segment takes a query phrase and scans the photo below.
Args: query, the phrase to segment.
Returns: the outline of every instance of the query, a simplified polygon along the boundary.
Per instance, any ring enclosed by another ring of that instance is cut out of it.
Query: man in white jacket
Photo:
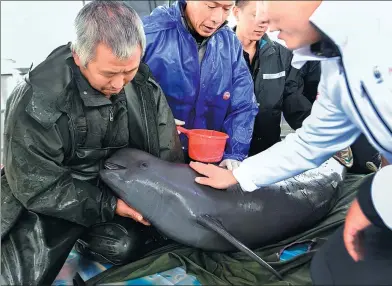
[[[244,191],[251,192],[262,186],[274,183],[319,166],[336,152],[352,144],[362,132],[388,162],[392,162],[392,56],[390,50],[392,46],[392,25],[389,14],[392,10],[392,2],[292,1],[260,1],[261,11],[268,15],[270,29],[279,31],[278,38],[284,40],[289,48],[294,50],[293,66],[300,68],[305,61],[320,60],[322,65],[322,72],[318,100],[314,103],[311,114],[304,122],[302,127],[282,141],[265,151],[247,159],[234,172],[214,166],[191,162],[191,167],[204,176],[196,179],[198,183],[208,185],[220,189],[225,189],[234,184],[239,183]],[[312,276],[314,284],[344,284],[359,285],[392,284],[392,231],[392,166],[385,166],[367,180],[360,188],[357,199],[353,203],[348,212],[344,228],[335,234],[316,256],[312,266]]]

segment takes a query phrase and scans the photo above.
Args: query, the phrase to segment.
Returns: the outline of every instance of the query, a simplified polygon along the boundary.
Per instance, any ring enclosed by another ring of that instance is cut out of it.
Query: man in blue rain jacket
[[[247,157],[252,136],[255,117],[258,111],[255,99],[252,78],[243,57],[241,44],[232,30],[226,26],[226,20],[234,3],[229,1],[189,1],[181,0],[168,7],[158,7],[148,16],[143,19],[147,41],[147,45],[144,60],[149,66],[155,78],[162,88],[166,96],[175,118],[185,122],[185,128],[200,128],[221,131],[229,135],[223,159],[220,165],[232,169],[236,168],[240,162]],[[182,144],[186,155],[188,145],[186,136],[181,135]]]

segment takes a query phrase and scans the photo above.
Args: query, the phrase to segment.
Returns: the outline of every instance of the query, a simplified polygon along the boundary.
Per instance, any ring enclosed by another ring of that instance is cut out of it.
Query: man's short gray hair
[[[136,47],[141,47],[143,56],[145,51],[146,41],[142,21],[133,8],[121,1],[92,1],[85,5],[80,11],[74,21],[75,34],[76,38],[72,45],[72,49],[79,57],[85,67],[95,56],[96,47],[101,43],[109,47],[117,58],[123,60],[130,58]]]

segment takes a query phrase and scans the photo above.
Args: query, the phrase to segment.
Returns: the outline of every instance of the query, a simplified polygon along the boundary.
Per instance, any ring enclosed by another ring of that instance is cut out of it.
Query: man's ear
[[[78,55],[73,51],[72,53],[74,60],[75,64],[79,67],[82,68],[83,66],[80,59]]]
[[[239,8],[236,6],[235,5],[232,9],[233,16],[235,17],[237,24],[239,20]]]

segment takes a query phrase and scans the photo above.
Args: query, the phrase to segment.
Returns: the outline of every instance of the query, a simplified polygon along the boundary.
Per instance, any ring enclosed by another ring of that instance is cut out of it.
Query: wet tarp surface
[[[85,281],[112,267],[110,264],[103,264],[91,261],[83,257],[73,250],[70,254],[62,269],[58,275],[53,285],[73,285],[72,280],[76,273],[78,273],[84,281]],[[200,285],[200,282],[192,275],[186,273],[183,267],[176,267],[176,268],[134,279],[112,284],[119,285]]]

